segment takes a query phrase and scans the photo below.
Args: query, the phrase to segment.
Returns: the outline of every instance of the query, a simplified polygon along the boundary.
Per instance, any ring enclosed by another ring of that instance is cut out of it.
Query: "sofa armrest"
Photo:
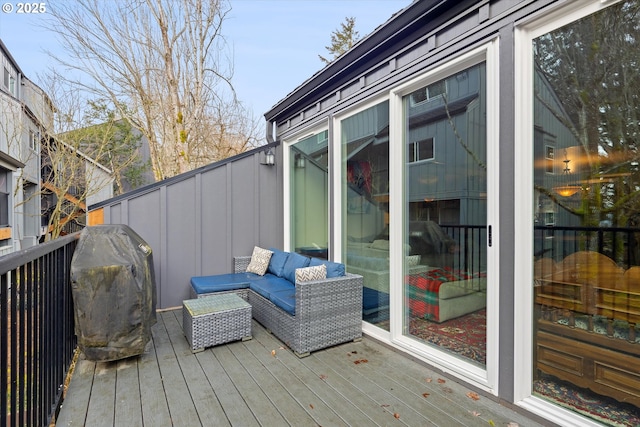
[[[362,298],[363,278],[359,275],[348,273],[346,275],[322,280],[304,282],[296,284],[296,317],[302,322],[319,318],[331,318],[335,316],[354,315],[360,319],[362,308]]]
[[[238,256],[234,257],[234,273],[239,273],[246,272],[246,270],[251,260],[251,256]]]

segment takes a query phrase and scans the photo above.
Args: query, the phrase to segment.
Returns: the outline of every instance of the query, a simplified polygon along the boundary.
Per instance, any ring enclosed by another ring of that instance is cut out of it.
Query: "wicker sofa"
[[[245,272],[251,260],[250,256],[234,257],[234,273],[220,275],[195,277],[191,278],[191,298],[198,298],[221,292],[234,292],[249,302],[252,307],[252,317],[282,341],[299,357],[308,356],[310,352],[349,341],[359,340],[362,336],[362,276],[347,273],[321,280],[306,281],[294,284],[270,272],[263,276]],[[317,264],[324,263],[335,265],[339,264],[321,260],[313,259]],[[269,286],[264,286],[268,282],[277,283],[269,294]]]

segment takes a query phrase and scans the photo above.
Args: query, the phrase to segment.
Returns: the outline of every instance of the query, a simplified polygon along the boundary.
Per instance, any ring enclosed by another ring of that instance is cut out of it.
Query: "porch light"
[[[271,148],[270,148],[265,151],[265,156],[263,164],[262,162],[261,164],[269,166],[271,166],[275,165],[275,156]]]
[[[300,154],[297,154],[295,158],[295,167],[299,169],[305,168],[306,164],[305,158]]]

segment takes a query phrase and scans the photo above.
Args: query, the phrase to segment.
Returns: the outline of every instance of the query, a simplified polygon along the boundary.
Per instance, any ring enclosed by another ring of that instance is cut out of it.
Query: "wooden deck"
[[[117,362],[97,363],[79,359],[56,425],[61,426],[244,426],[388,426],[393,425],[422,426],[496,426],[536,426],[541,425],[485,397],[476,395],[452,380],[448,379],[368,338],[312,353],[309,357],[300,359],[254,321],[252,340],[213,347],[192,355],[181,328],[181,310],[159,312],[158,322],[153,328],[153,339],[142,356]]]

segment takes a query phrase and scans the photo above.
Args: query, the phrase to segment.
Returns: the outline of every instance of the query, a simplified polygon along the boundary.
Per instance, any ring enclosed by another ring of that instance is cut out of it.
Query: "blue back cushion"
[[[250,289],[255,292],[267,299],[270,299],[270,295],[272,292],[286,290],[291,290],[295,292],[295,288],[293,284],[286,280],[286,279],[271,275],[264,275],[264,280],[258,280],[250,282]]]
[[[267,272],[279,277],[283,277],[283,272],[284,266],[289,256],[290,253],[279,250],[275,248],[269,248],[273,253],[268,267]]]
[[[311,258],[309,266],[317,266],[322,264],[326,265],[327,271],[327,278],[339,277],[345,275],[345,264],[324,260],[317,258]]]
[[[191,285],[197,294],[211,293],[213,292],[228,291],[247,288],[252,281],[259,281],[264,277],[251,273],[231,273],[229,274],[225,274],[206,276],[197,276],[190,279]]]
[[[294,252],[295,253],[290,253],[288,257],[284,266],[283,272],[281,277],[283,277],[288,280],[295,285],[295,270],[298,268],[303,268],[309,266],[310,259],[309,258]]]

